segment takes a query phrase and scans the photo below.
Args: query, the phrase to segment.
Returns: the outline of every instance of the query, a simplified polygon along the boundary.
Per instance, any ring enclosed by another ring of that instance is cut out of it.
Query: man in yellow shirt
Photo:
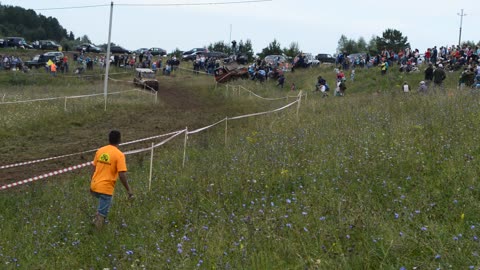
[[[118,149],[121,139],[121,135],[119,131],[114,130],[109,133],[109,142],[110,144],[99,149],[96,153],[93,162],[93,173],[91,179],[90,191],[95,197],[99,199],[99,203],[94,222],[95,225],[99,230],[103,225],[110,208],[115,185],[118,178],[119,178],[127,191],[129,198],[133,198],[133,194],[127,180],[126,174],[127,170],[125,155]]]

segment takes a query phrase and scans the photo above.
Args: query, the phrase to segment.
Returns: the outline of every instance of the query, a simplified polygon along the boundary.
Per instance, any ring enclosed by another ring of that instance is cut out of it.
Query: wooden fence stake
[[[148,189],[150,192],[151,188],[152,177],[153,167],[153,163],[154,147],[154,143],[152,143],[151,150],[150,168],[149,177],[149,184]]]
[[[302,96],[302,92],[301,90],[298,96],[297,112],[297,119],[299,116],[299,112],[301,104]]]
[[[225,120],[225,145],[227,145],[227,141],[228,127],[228,117],[226,117]]]
[[[185,132],[184,146],[184,150],[183,159],[182,167],[185,167],[186,155],[186,150],[188,135],[188,127],[186,127]]]

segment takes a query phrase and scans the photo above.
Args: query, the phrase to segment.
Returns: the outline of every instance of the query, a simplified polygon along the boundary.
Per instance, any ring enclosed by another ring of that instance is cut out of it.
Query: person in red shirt
[[[431,51],[429,47],[425,53],[425,59],[427,63],[430,63],[431,59]]]
[[[110,144],[99,149],[96,153],[93,162],[93,173],[91,178],[90,191],[99,201],[96,216],[95,214],[94,225],[99,229],[102,227],[107,216],[110,208],[115,185],[118,178],[119,178],[127,191],[129,198],[133,199],[133,194],[127,180],[126,174],[127,170],[125,155],[118,149],[121,139],[121,135],[119,131],[114,130],[109,133],[109,142]]]

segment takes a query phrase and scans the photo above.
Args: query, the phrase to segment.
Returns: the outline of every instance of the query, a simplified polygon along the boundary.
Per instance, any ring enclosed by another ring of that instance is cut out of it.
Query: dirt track
[[[183,129],[187,126],[197,128],[214,121],[218,120],[217,115],[224,110],[224,100],[206,98],[199,93],[185,86],[181,86],[174,80],[165,79],[161,85],[158,95],[161,105],[155,106],[145,106],[133,112],[123,111],[112,114],[106,119],[99,119],[84,126],[77,127],[71,126],[62,129],[54,128],[47,134],[33,134],[27,137],[16,137],[17,140],[27,141],[21,148],[1,153],[2,165],[79,152],[96,148],[106,143],[106,133],[113,128],[121,130],[123,134],[123,141],[129,141]],[[95,153],[89,153],[61,159],[57,159],[30,165],[0,170],[0,184],[10,183],[36,176],[56,170],[90,161]],[[134,149],[147,146],[147,144],[135,144],[134,146],[124,147],[123,150]],[[8,145],[8,141],[1,144]]]

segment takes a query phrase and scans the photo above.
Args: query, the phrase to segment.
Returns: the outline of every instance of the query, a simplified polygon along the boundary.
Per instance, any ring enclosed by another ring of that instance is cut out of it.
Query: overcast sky
[[[476,0],[404,0],[400,1],[358,0],[326,1],[314,0],[274,0],[270,2],[211,6],[152,7],[136,7],[114,6],[112,41],[132,50],[142,47],[160,47],[170,51],[177,47],[183,51],[195,47],[202,47],[216,41],[230,42],[230,25],[232,25],[231,40],[251,39],[256,53],[265,47],[275,38],[286,48],[291,42],[298,42],[301,51],[315,53],[335,53],[339,38],[343,34],[350,38],[364,37],[368,41],[374,35],[380,35],[387,28],[397,29],[407,36],[412,47],[423,51],[428,47],[457,44],[459,36],[460,18],[457,14],[463,8],[468,15],[464,17],[462,40],[480,41],[480,2]],[[56,17],[62,26],[77,36],[86,35],[96,44],[107,43],[110,7],[96,7],[98,8],[36,11],[44,15]],[[2,4],[15,5],[30,9],[87,5],[109,4],[111,1],[93,0],[0,0]],[[186,3],[228,2],[233,0],[117,0],[114,4],[141,3],[171,4]]]

